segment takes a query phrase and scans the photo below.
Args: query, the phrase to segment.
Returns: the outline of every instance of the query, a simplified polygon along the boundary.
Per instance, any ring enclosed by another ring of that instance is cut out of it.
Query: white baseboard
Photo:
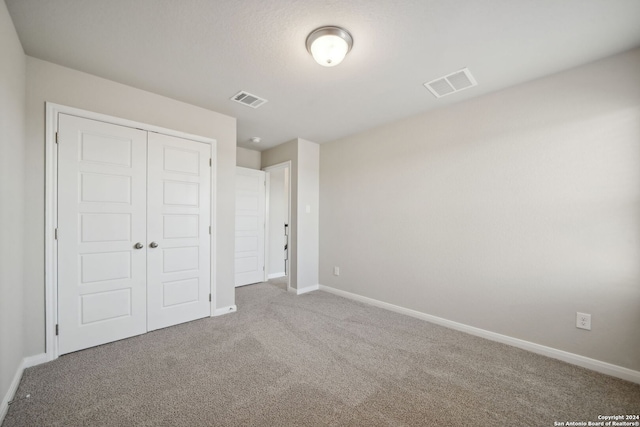
[[[46,353],[42,353],[37,355],[27,357],[23,360],[24,368],[24,369],[48,362],[49,360]]]
[[[640,372],[609,363],[546,346],[508,336],[478,328],[406,308],[323,285],[319,285],[319,289],[343,297],[375,306],[453,329],[536,353],[618,378],[640,384]]]
[[[214,310],[213,317],[215,317],[230,313],[236,312],[237,311],[237,307],[236,305],[232,305],[230,306],[219,308]]]
[[[25,369],[39,364],[47,362],[47,355],[45,353],[23,358],[17,369],[8,389],[0,404],[0,425],[1,425],[7,413],[9,404],[14,397]]]
[[[310,286],[309,286],[302,288],[298,288],[296,289],[296,293],[297,295],[301,295],[310,292],[315,291],[320,289],[320,285],[316,285],[318,284]]]
[[[24,370],[24,359],[18,367],[7,392],[3,398],[2,402],[0,404],[0,423],[1,425],[7,413],[9,403],[13,398],[17,389]]]
[[[280,278],[281,277],[286,277],[286,276],[285,272],[279,272],[281,273],[276,273],[270,274],[268,275],[268,279]]]

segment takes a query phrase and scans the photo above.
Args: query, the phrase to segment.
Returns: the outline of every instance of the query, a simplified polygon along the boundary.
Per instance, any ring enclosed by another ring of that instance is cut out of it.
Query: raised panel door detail
[[[176,214],[174,215],[163,215],[163,237],[166,239],[189,238],[194,238],[198,237],[199,223],[199,219],[198,215],[183,214],[183,215]]]
[[[164,146],[164,170],[168,172],[176,172],[184,174],[198,175],[200,171],[199,163],[200,159],[200,152]]]
[[[59,355],[139,334],[146,332],[146,251],[134,249],[135,243],[146,241],[146,195],[147,135],[144,131],[64,114],[58,114],[57,216],[58,220],[57,260],[58,322],[61,331],[58,340]]]
[[[163,193],[164,195],[164,205],[185,206],[190,206],[197,207],[199,204],[199,187],[198,183],[170,181],[165,181]]]
[[[240,195],[236,197],[236,209],[241,210],[249,210],[256,211],[259,206],[259,195]]]
[[[58,337],[59,353],[63,354],[211,315],[209,298],[211,271],[210,205],[211,201],[211,145],[60,113],[58,117],[58,246],[58,317],[61,333]],[[143,247],[135,248],[139,242]]]
[[[84,325],[107,320],[112,320],[130,316],[132,311],[131,308],[131,293],[130,289],[122,289],[112,291],[87,294],[81,296],[81,324]]]
[[[131,203],[131,180],[130,176],[90,173],[81,173],[81,202],[125,203]]]
[[[246,257],[235,259],[235,270],[236,274],[240,274],[244,273],[253,272],[257,270],[259,266],[258,265],[258,256],[246,256]]]
[[[247,171],[244,171],[236,174],[236,190],[243,190],[253,192],[258,192],[264,180],[263,176],[255,175],[247,175]],[[260,170],[256,172],[261,172]]]
[[[241,237],[236,237],[235,242],[235,247],[237,252],[256,251],[258,250],[258,241],[259,239],[255,236],[239,236]]]
[[[254,231],[258,230],[258,223],[260,218],[253,216],[246,216],[236,215],[236,231]]]
[[[86,284],[88,283],[131,278],[131,253],[127,250],[126,252],[104,253],[94,253],[81,255],[81,283]]]
[[[198,278],[192,278],[192,279],[173,281],[163,283],[163,307],[167,307],[196,302],[199,300],[199,282]]]
[[[209,145],[190,140],[153,133],[149,134],[148,149],[149,154],[147,228],[148,240],[158,242],[158,248],[148,248],[147,276],[148,280],[148,328],[152,330],[204,317],[211,314],[211,305],[209,301],[211,268],[211,237],[209,233],[211,200],[211,169],[209,163],[212,149]]]
[[[81,137],[80,154],[80,161],[91,162],[121,166],[126,167],[131,167],[132,155],[132,141],[128,139],[119,138],[108,135],[90,133],[84,132]]]
[[[177,248],[163,249],[163,272],[168,273],[193,270],[197,270],[199,266],[199,247],[187,247],[185,248]]]
[[[106,242],[127,241],[131,241],[131,214],[101,213],[84,213],[80,215],[81,231],[81,236],[80,241],[84,243],[95,242]]]
[[[265,280],[265,218],[266,210],[265,183],[266,176],[265,172],[241,167],[236,167],[236,184],[235,199],[236,203],[235,248],[235,287],[258,282]]]

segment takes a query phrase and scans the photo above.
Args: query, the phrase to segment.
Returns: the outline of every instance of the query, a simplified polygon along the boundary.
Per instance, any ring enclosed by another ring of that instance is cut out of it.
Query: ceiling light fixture
[[[261,142],[261,138],[259,137],[251,137],[250,140],[252,143],[256,143],[256,144]]]
[[[347,53],[351,50],[353,43],[353,39],[350,33],[346,30],[342,28],[334,26],[327,26],[318,28],[309,34],[306,40],[306,48],[318,64],[327,67],[332,67],[337,65],[342,62]]]

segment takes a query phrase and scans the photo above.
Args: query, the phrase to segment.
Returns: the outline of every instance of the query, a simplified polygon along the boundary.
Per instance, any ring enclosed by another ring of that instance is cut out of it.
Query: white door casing
[[[235,287],[265,281],[265,224],[266,202],[265,196],[266,192],[266,176],[265,171],[236,167],[236,204],[235,247]]]
[[[155,133],[149,133],[148,154],[148,200],[147,219],[148,239],[147,243],[148,331],[208,316],[210,312],[209,296],[210,292],[210,164],[211,152],[208,144]]]
[[[59,118],[58,151],[58,318],[62,333],[59,337],[59,352],[62,354],[143,333],[146,331],[146,177],[146,155],[147,133],[136,129],[60,114]],[[137,243],[144,246],[140,249],[134,248]]]
[[[62,354],[136,335],[155,329],[205,317],[211,314],[210,294],[211,290],[211,144],[60,113],[58,117],[57,186],[57,323],[60,328],[57,345],[57,354]]]

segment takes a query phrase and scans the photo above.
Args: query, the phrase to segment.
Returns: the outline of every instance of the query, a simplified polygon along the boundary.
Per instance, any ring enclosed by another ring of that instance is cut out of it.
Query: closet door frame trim
[[[59,358],[58,342],[56,331],[58,299],[57,266],[58,257],[55,233],[58,222],[57,213],[57,159],[56,136],[58,129],[58,117],[60,113],[103,122],[181,138],[203,143],[211,144],[211,167],[210,222],[211,228],[210,251],[210,292],[212,296],[210,304],[210,316],[214,316],[215,308],[216,282],[215,276],[216,266],[216,193],[216,167],[217,161],[216,140],[156,126],[48,102],[46,102],[45,149],[45,345],[46,361],[51,361]]]

